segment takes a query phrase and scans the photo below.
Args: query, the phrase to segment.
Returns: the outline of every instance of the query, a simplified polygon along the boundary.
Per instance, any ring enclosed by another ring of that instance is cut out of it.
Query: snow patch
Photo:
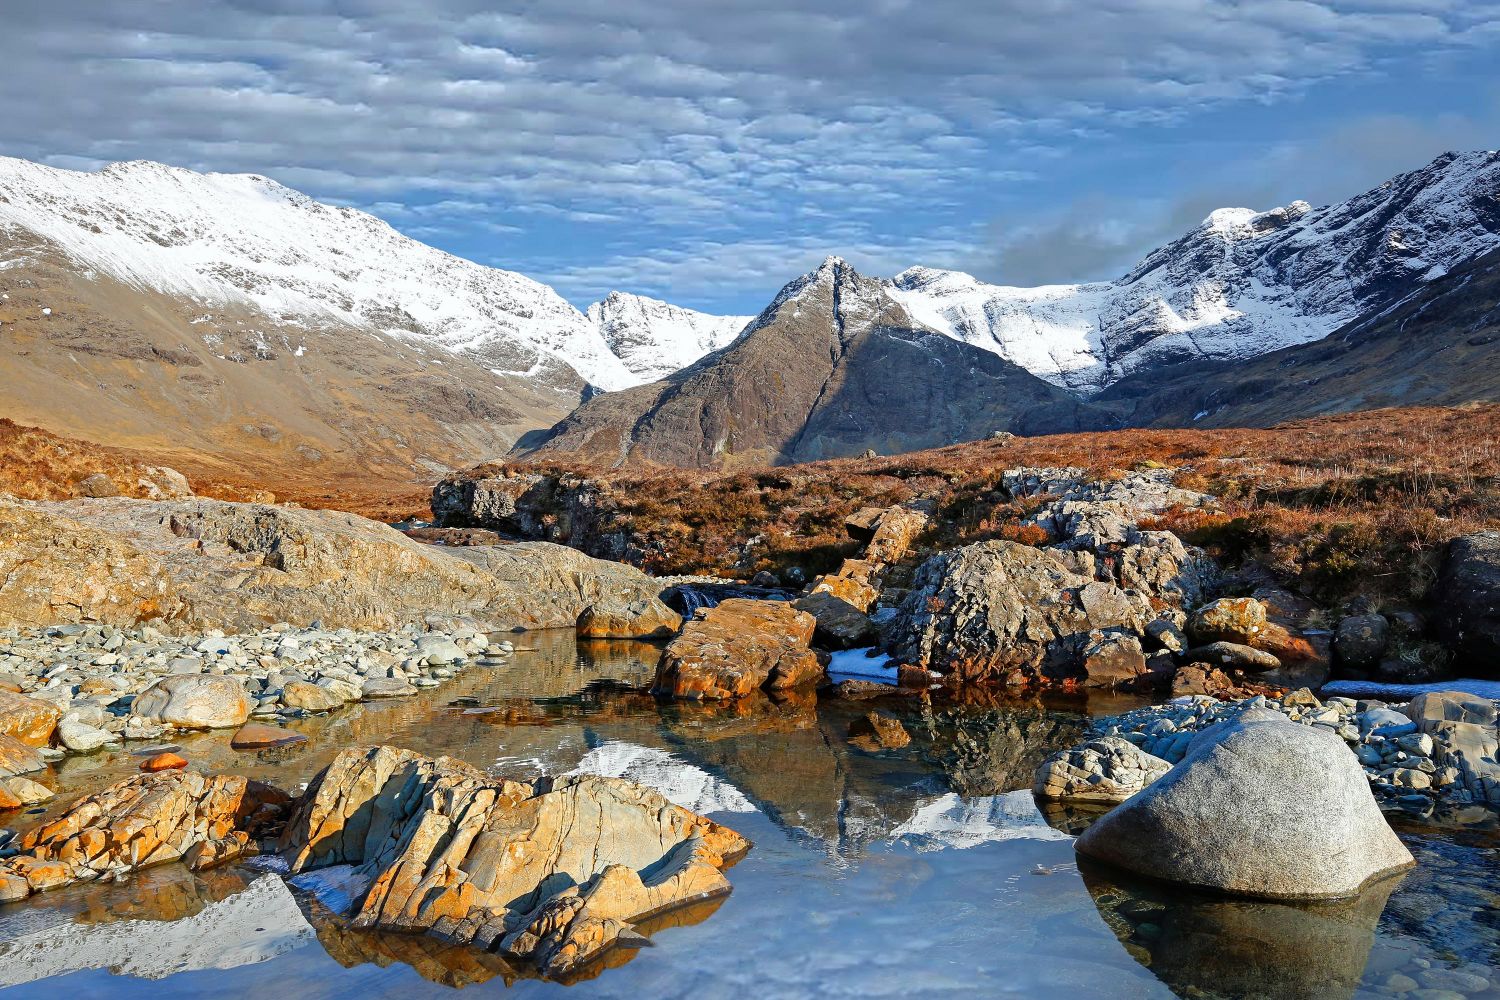
[[[733,785],[665,751],[621,741],[608,741],[590,750],[569,774],[587,774],[624,778],[654,789],[675,804],[699,814],[722,812],[758,812],[751,801]]]

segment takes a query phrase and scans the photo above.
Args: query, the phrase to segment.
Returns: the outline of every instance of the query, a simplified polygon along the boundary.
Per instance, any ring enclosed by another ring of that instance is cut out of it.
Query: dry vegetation
[[[149,466],[167,465],[186,475],[197,495],[229,500],[275,500],[296,502],[311,507],[345,510],[391,522],[427,512],[428,488],[419,484],[359,481],[329,483],[290,476],[266,476],[247,470],[237,476],[220,465],[182,460],[181,456],[158,458],[60,435],[0,418],[0,492],[28,499],[66,499],[80,496],[79,484],[94,473],[105,473],[123,496],[142,498],[149,492],[141,483]]]
[[[851,548],[842,531],[843,519],[859,507],[888,505],[919,496],[937,499],[942,514],[925,543],[938,548],[997,536],[1034,544],[1044,541],[1039,530],[1021,523],[1029,509],[1006,498],[999,486],[1004,469],[1020,466],[1078,466],[1104,477],[1142,466],[1175,468],[1178,485],[1214,494],[1220,501],[1218,512],[1172,511],[1156,520],[1233,564],[1254,558],[1284,582],[1321,601],[1335,603],[1359,594],[1402,600],[1419,599],[1431,585],[1444,543],[1455,535],[1500,525],[1500,405],[1455,407],[1392,409],[1310,419],[1267,429],[1193,430],[1131,430],[973,443],[888,458],[834,461],[755,472],[720,474],[672,470],[598,473],[548,463],[547,468],[592,477],[614,509],[612,525],[630,531],[651,569],[664,572],[718,571],[740,575],[797,564],[812,573],[833,567]]]

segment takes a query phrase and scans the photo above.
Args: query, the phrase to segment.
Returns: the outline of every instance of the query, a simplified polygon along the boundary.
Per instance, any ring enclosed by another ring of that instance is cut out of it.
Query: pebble
[[[493,666],[508,661],[515,647],[507,640],[494,641],[475,628],[428,632],[414,626],[389,631],[301,628],[279,623],[259,632],[229,635],[218,630],[173,637],[151,627],[124,629],[92,624],[0,629],[0,677],[26,695],[56,704],[64,713],[66,733],[59,731],[60,748],[45,748],[49,760],[69,752],[88,753],[119,741],[158,741],[171,737],[172,727],[144,721],[129,714],[134,696],[165,675],[209,673],[234,677],[245,685],[256,720],[270,722],[304,716],[303,707],[283,702],[284,687],[295,682],[315,683],[346,703],[368,698],[400,696],[441,685],[483,657]]]

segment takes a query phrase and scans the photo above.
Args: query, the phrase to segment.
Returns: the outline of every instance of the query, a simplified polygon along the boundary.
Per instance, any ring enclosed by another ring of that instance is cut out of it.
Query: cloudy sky
[[[717,311],[756,312],[783,282],[832,252],[883,276],[917,263],[966,269],[988,280],[1022,284],[1113,276],[1220,205],[1270,207],[1301,197],[1318,204],[1347,196],[1447,149],[1500,146],[1500,4],[1486,0],[892,0],[821,6],[801,0],[546,0],[534,3],[374,0],[5,0],[0,40],[0,153],[76,168],[141,157],[199,169],[264,173],[322,199],[360,206],[440,248],[548,281],[581,306],[616,287]]]

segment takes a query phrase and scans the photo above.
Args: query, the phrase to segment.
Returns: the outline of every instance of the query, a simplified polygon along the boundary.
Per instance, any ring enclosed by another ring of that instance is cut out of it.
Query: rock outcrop
[[[613,620],[622,630],[640,614],[654,631],[672,615],[659,601],[660,587],[642,572],[547,543],[458,548],[421,545],[386,525],[341,512],[203,500],[149,502],[125,499],[33,503],[0,498],[0,532],[8,541],[0,551],[0,623],[44,625],[88,621],[127,626],[150,620],[173,632],[216,627],[231,631],[252,631],[274,621],[382,630],[410,623],[449,623],[467,618],[497,627],[574,627],[585,611]]]
[[[700,609],[664,651],[656,673],[653,692],[661,696],[689,700],[732,700],[747,697],[759,690],[781,691],[812,684],[823,676],[823,665],[809,647],[817,625],[813,616],[782,602],[731,598],[712,608]]]
[[[180,861],[195,871],[230,860],[254,849],[256,838],[282,821],[289,799],[278,789],[238,776],[207,777],[189,770],[167,770],[130,777],[78,801],[60,817],[22,834],[18,839],[19,855],[0,861],[0,901],[8,901],[77,882],[113,876],[158,864]]]
[[[1455,538],[1450,543],[1433,596],[1437,610],[1436,627],[1443,640],[1474,669],[1491,674],[1500,674],[1500,601],[1500,532],[1490,531]]]
[[[1414,860],[1383,818],[1357,760],[1334,734],[1278,720],[1237,723],[1192,747],[1183,762],[1090,827],[1077,842],[1078,853],[1147,877],[1239,895],[1271,899],[1331,899],[1356,895],[1367,883],[1413,866]]]
[[[425,932],[532,962],[545,976],[564,977],[576,972],[632,933],[633,924],[653,914],[730,891],[722,869],[751,845],[736,833],[666,801],[658,793],[621,779],[586,776],[559,777],[532,785],[494,779],[452,758],[429,759],[409,751],[378,747],[345,750],[312,782],[282,834],[280,848],[293,873],[311,873],[337,865],[352,866],[337,875],[349,891],[354,927]]]
[[[897,659],[966,680],[999,680],[1011,685],[1083,683],[1107,687],[1129,682],[1147,673],[1140,640],[1160,632],[1159,621],[1199,602],[1216,573],[1211,561],[1170,532],[1139,529],[1138,519],[1171,506],[1205,506],[1210,498],[1173,487],[1165,470],[1133,474],[1114,482],[1097,482],[1078,469],[1015,469],[1004,474],[1004,490],[1016,500],[1044,500],[1028,522],[1044,531],[1050,542],[1040,547],[1004,540],[984,541],[936,555],[920,566],[894,620],[884,631],[885,642]]]

